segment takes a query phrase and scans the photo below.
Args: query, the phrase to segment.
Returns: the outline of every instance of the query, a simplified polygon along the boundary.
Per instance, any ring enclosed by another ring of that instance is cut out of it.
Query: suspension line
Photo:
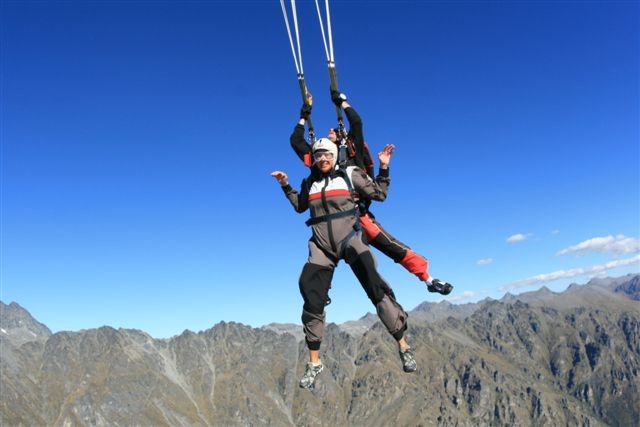
[[[297,12],[295,0],[291,0],[291,8],[294,25],[297,48],[297,55],[294,45],[284,0],[280,0],[280,2],[290,43],[295,66],[303,102],[311,105],[311,96],[306,86],[304,78],[304,72],[300,39],[297,16]],[[308,126],[309,142],[312,143],[315,139],[313,124],[310,117],[306,121]]]

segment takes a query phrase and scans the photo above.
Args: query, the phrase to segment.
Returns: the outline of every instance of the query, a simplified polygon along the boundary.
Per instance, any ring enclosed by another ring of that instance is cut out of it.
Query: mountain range
[[[307,357],[300,325],[271,324],[258,329],[232,322],[222,322],[203,332],[185,332],[169,339],[155,339],[142,331],[107,327],[73,332],[52,332],[17,303],[0,303],[0,426],[148,426],[263,426],[348,426],[428,425],[449,426],[637,426],[640,414],[640,274],[593,280],[584,285],[572,285],[560,294],[546,289],[468,304],[424,303],[410,312],[409,336],[420,369],[409,375],[402,371],[395,343],[373,313],[341,325],[329,324],[321,351],[325,368],[312,391],[297,388]]]

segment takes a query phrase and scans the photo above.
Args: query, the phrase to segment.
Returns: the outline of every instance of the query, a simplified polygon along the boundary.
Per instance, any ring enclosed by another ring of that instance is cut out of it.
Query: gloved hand
[[[332,101],[336,106],[340,107],[342,103],[343,102],[347,100],[347,96],[345,94],[333,89],[330,92]]]
[[[302,118],[308,121],[311,114],[312,106],[306,103],[304,103],[300,111],[300,118]]]

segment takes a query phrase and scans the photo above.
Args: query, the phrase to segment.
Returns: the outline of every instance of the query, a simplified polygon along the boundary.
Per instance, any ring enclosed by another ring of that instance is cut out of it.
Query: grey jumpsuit
[[[312,234],[309,244],[309,257],[300,275],[299,286],[304,302],[302,318],[307,346],[311,350],[318,350],[323,339],[325,320],[324,309],[334,270],[340,260],[344,259],[351,268],[376,309],[380,319],[390,333],[398,340],[402,337],[407,325],[407,313],[395,300],[392,290],[377,271],[375,259],[368,246],[364,243],[358,220],[357,198],[361,197],[381,201],[386,198],[390,181],[388,170],[381,170],[374,182],[361,168],[350,166],[342,170],[334,170],[330,173],[304,180],[299,193],[288,184],[282,189],[296,211],[301,213],[309,209]]]

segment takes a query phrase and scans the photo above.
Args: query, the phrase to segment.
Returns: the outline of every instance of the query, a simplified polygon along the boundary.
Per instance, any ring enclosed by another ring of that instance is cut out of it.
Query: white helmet
[[[337,161],[338,153],[338,148],[335,142],[333,142],[327,138],[320,138],[316,140],[312,147],[312,154],[314,154],[318,151],[327,151],[333,155],[334,165]]]

